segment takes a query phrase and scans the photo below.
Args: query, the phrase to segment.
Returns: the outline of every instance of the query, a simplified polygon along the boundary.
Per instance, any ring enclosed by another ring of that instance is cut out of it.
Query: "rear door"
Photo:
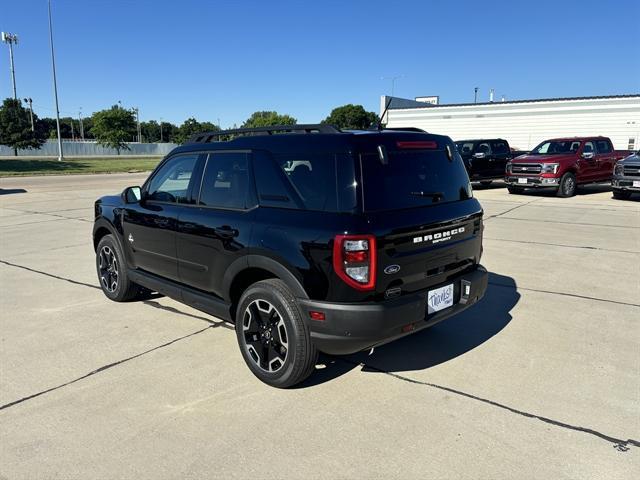
[[[194,197],[195,206],[180,212],[178,220],[176,242],[178,271],[181,282],[192,287],[224,297],[223,286],[224,275],[231,264],[246,254],[246,249],[250,239],[255,202],[249,168],[250,152],[245,151],[211,152],[206,160],[200,188],[195,190]]]
[[[597,161],[597,174],[594,178],[594,180],[603,181],[607,181],[611,179],[615,162],[615,157],[613,148],[609,139],[597,139],[595,143],[597,153],[596,157]]]
[[[178,280],[176,256],[176,227],[178,216],[182,210],[187,209],[189,193],[195,179],[194,173],[197,167],[199,154],[185,154],[175,156],[165,161],[149,180],[144,187],[142,200],[138,203],[128,204],[124,207],[122,220],[127,256],[135,267],[172,280]]]
[[[504,177],[506,170],[506,163],[511,159],[510,149],[508,143],[503,140],[495,140],[491,142],[492,155],[490,161],[490,168],[492,176],[497,177]]]
[[[600,172],[598,158],[595,143],[592,141],[584,141],[578,156],[579,175],[577,180],[581,183],[596,181],[600,176]],[[585,153],[587,157],[591,154],[593,154],[593,158],[585,158]]]
[[[367,224],[376,226],[377,252],[377,271],[376,292],[386,296],[423,290],[447,281],[464,270],[472,268],[479,262],[481,249],[481,206],[472,196],[470,184],[462,163],[458,156],[449,159],[445,150],[446,140],[438,140],[436,149],[390,151],[388,163],[383,165],[375,153],[361,155],[363,207]]]
[[[472,180],[476,179],[486,178],[491,176],[491,169],[490,165],[492,156],[492,150],[489,141],[482,141],[477,143],[476,144],[472,159],[472,168],[473,176]]]

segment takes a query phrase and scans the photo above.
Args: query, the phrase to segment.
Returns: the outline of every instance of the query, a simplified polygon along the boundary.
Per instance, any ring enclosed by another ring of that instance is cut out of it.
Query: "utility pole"
[[[14,62],[13,49],[13,45],[18,43],[18,39],[17,35],[5,32],[2,32],[1,35],[2,42],[9,44],[10,62],[10,68],[12,80],[13,90],[13,94],[14,100],[17,100],[17,96],[15,74]]]
[[[80,106],[79,113],[79,117],[80,135],[83,142],[85,140],[84,133],[83,121],[81,108]]]
[[[70,117],[70,121],[71,131],[72,137],[70,138],[74,141],[75,141],[75,137],[74,128],[73,119],[74,118]]]
[[[394,95],[395,88],[395,84],[396,80],[404,77],[404,75],[395,75],[397,76],[387,77],[381,77],[382,80],[391,80],[391,97],[395,96]]]
[[[34,121],[33,117],[32,100],[31,98],[24,98],[24,102],[28,104],[29,106],[30,115],[31,127],[32,132],[34,132]]]
[[[139,111],[138,107],[135,107],[134,110],[136,115],[137,131],[137,139],[138,143],[141,143],[141,129],[139,119]]]
[[[474,103],[477,103],[477,97],[479,88],[477,87],[475,87],[474,90]]]
[[[56,74],[55,61],[54,49],[51,12],[51,0],[48,0],[48,10],[49,30],[51,53],[52,66],[54,95],[55,99],[56,120],[58,140],[58,151],[59,149],[58,161],[63,161],[63,150],[62,145],[60,125],[59,110],[57,90]]]
[[[161,116],[160,119],[160,143],[163,143],[163,134],[162,125],[163,121]]]

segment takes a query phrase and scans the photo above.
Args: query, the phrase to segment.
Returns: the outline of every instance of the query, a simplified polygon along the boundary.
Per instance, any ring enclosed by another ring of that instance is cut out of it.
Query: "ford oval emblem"
[[[398,265],[394,264],[395,265],[390,265],[385,268],[384,271],[385,274],[394,274],[401,270],[399,269],[402,268]]]

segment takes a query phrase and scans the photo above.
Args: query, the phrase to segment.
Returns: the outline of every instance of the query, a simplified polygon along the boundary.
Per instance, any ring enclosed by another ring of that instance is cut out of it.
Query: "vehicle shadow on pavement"
[[[301,384],[302,388],[316,385],[329,381],[357,368],[364,372],[389,373],[424,370],[455,358],[481,345],[496,335],[512,320],[511,311],[520,299],[515,280],[511,277],[489,272],[489,284],[484,298],[477,304],[460,314],[444,321],[428,329],[416,333],[375,349],[373,354],[362,352],[344,357],[321,355],[315,373],[306,381]]]
[[[27,190],[20,188],[4,189],[0,188],[0,195],[4,195],[20,193],[27,193]]]
[[[581,185],[577,187],[576,196],[580,196],[611,192],[612,190],[611,185],[607,184],[589,184],[587,185]],[[548,197],[557,197],[556,191],[554,189],[544,188],[537,189],[531,188],[517,195]]]

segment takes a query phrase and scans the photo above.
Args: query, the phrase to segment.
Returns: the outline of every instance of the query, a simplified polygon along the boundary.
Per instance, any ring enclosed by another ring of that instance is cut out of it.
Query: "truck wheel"
[[[522,187],[508,186],[507,185],[507,189],[510,194],[519,194],[523,193],[523,189]]]
[[[491,180],[487,181],[481,181],[480,184],[484,187],[486,188],[490,186],[492,182]]]
[[[286,285],[280,279],[270,279],[254,283],[242,294],[236,313],[235,331],[242,355],[247,365],[257,378],[269,385],[280,388],[286,388],[302,382],[313,372],[316,364],[318,353],[311,341],[309,330],[299,310],[294,297]]]
[[[619,190],[613,190],[613,198],[618,199],[625,200],[630,198],[631,196],[631,192],[627,191]]]
[[[96,265],[98,277],[103,293],[110,299],[117,302],[123,302],[135,299],[139,295],[143,292],[143,289],[136,284],[130,281],[127,274],[126,262],[118,244],[113,235],[110,234],[103,237],[99,243],[96,252]]]
[[[559,187],[557,192],[557,196],[564,198],[575,196],[577,188],[576,178],[573,173],[567,172],[561,178]]]

